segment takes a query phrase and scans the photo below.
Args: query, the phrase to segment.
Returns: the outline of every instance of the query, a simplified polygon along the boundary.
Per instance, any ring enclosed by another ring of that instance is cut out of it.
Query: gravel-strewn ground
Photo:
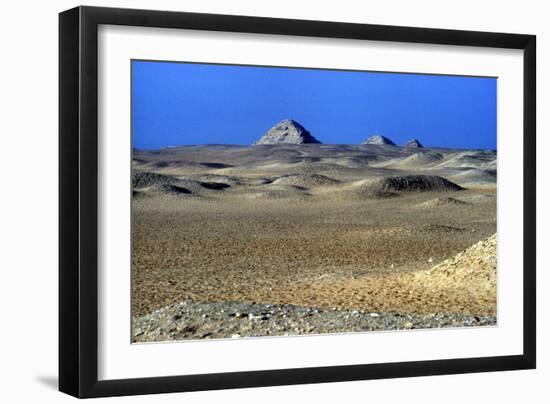
[[[492,314],[496,295],[472,296],[463,285],[455,284],[452,292],[436,293],[410,283],[410,277],[399,281],[402,273],[426,270],[495,233],[495,197],[468,205],[453,205],[445,208],[419,209],[417,204],[439,197],[441,193],[408,193],[386,200],[350,201],[342,200],[337,203],[319,193],[306,202],[294,200],[254,200],[246,198],[236,191],[210,191],[224,193],[217,199],[148,197],[133,201],[132,235],[133,247],[132,297],[133,316],[141,316],[176,302],[186,301],[205,302],[228,301],[286,304],[309,307],[352,309],[386,312]],[[479,195],[477,191],[461,191],[460,198]],[[471,305],[483,297],[491,298],[489,302]]]
[[[163,341],[189,339],[238,338],[242,337],[337,333],[384,330],[416,329],[496,325],[496,316],[472,316],[456,314],[432,314],[426,315],[366,312],[359,310],[328,310],[289,305],[261,304],[252,304],[232,302],[200,303],[194,302],[181,302],[156,311],[150,314],[135,318],[133,322],[133,342]]]

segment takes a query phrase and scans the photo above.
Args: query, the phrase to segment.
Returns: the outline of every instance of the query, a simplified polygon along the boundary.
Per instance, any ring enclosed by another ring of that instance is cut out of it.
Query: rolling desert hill
[[[174,147],[158,150],[134,150],[133,166],[134,172],[143,172],[175,176],[212,175],[223,181],[228,177],[247,185],[255,178],[265,178],[266,182],[276,181],[280,177],[308,173],[323,175],[335,181],[344,182],[374,178],[422,174],[441,177],[454,182],[463,187],[494,187],[496,183],[496,152],[489,150],[464,150],[433,148],[415,148],[373,144],[350,145],[296,144],[263,144],[252,146],[210,145]]]

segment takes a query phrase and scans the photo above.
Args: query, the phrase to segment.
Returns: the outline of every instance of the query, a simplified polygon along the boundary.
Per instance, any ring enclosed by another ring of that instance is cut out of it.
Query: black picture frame
[[[79,398],[299,384],[510,370],[535,368],[536,364],[536,159],[536,36],[527,35],[314,21],[176,12],[89,7],[77,7],[59,14],[59,290],[59,390]],[[489,357],[273,370],[98,381],[98,375],[98,140],[98,28],[99,24],[187,29],[383,41],[518,49],[523,50],[524,69],[523,112],[524,171],[523,252],[523,355]]]

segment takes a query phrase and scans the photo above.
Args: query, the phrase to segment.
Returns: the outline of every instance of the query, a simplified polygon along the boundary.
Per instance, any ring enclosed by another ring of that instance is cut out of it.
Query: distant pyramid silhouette
[[[395,143],[389,139],[383,136],[379,135],[375,135],[370,137],[361,144],[367,144],[386,145],[395,145]]]
[[[302,125],[292,119],[285,119],[274,126],[267,132],[255,143],[256,145],[267,144],[320,144],[321,142],[311,135],[311,133],[305,129]]]
[[[408,141],[403,145],[403,147],[408,148],[422,148],[424,147],[417,139],[413,139]]]

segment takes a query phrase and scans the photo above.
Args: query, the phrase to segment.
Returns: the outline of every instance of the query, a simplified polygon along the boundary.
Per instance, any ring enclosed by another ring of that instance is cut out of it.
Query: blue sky
[[[132,126],[134,147],[152,149],[178,145],[203,144],[251,144],[278,122],[286,118],[295,119],[324,144],[357,144],[373,134],[381,134],[399,144],[416,137],[426,146],[443,147],[496,149],[496,113],[497,79],[468,77],[283,68],[142,61],[132,61]]]

